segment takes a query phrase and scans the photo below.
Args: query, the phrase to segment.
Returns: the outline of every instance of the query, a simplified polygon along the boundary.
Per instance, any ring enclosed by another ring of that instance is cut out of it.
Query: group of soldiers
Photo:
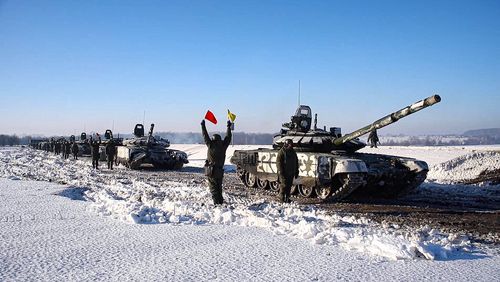
[[[68,159],[71,153],[74,160],[78,160],[78,155],[81,155],[80,148],[77,142],[73,140],[69,141],[64,138],[57,139],[53,138],[47,141],[39,142],[32,146],[36,149],[43,150],[47,152],[52,152],[56,155],[61,155],[63,159]],[[92,167],[95,169],[99,169],[99,162],[101,155],[100,151],[101,141],[100,137],[96,140],[91,139],[85,142],[90,146],[90,155],[92,159]],[[107,163],[108,169],[113,170],[113,165],[115,161],[116,153],[117,151],[115,142],[111,139],[106,143],[105,148],[105,152]]]
[[[92,167],[95,169],[99,169],[99,161],[101,157],[100,148],[101,144],[101,139],[99,136],[98,139],[94,141],[91,137],[89,144],[91,149]],[[105,148],[105,152],[107,164],[107,168],[111,170],[113,170],[113,164],[114,164],[117,151],[116,145],[113,139],[111,139],[106,143]]]
[[[61,155],[64,159],[68,159],[71,153],[73,155],[73,159],[78,159],[79,148],[75,141],[71,142],[63,138],[57,139],[52,138],[48,141],[40,142],[33,146],[36,149],[43,150],[47,152],[52,152],[56,155]]]

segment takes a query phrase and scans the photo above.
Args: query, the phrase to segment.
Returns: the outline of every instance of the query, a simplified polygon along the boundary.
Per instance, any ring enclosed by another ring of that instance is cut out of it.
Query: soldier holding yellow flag
[[[231,142],[232,137],[231,130],[231,118],[234,122],[236,116],[228,111],[227,133],[223,141],[219,134],[214,134],[212,139],[209,135],[205,124],[205,120],[202,120],[201,124],[203,137],[206,144],[208,146],[207,157],[205,165],[205,173],[207,177],[210,190],[215,205],[223,204],[222,186],[224,171],[223,167],[225,162],[226,151]],[[213,119],[211,120],[216,120],[212,113]]]

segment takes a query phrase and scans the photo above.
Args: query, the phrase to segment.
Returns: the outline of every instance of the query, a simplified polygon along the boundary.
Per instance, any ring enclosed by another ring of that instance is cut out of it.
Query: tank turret
[[[294,116],[291,117],[291,122],[283,124],[283,128],[280,133],[274,137],[273,144],[273,148],[280,148],[286,139],[292,139],[296,151],[317,152],[344,151],[353,152],[365,147],[366,144],[358,140],[357,138],[373,130],[382,128],[395,122],[409,115],[441,101],[440,95],[434,95],[410,105],[398,111],[392,113],[362,128],[342,136],[340,127],[331,127],[329,131],[317,128],[317,116],[314,120],[314,127],[311,128],[312,116],[310,107],[305,105],[300,105]]]

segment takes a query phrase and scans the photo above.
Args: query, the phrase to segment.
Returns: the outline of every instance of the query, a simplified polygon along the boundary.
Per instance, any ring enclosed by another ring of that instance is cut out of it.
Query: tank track
[[[329,197],[324,200],[327,201],[340,201],[345,199],[358,188],[366,183],[362,174],[357,173],[355,174],[346,174],[345,176],[341,177],[342,184],[340,186],[337,190],[332,192],[332,193]]]
[[[323,202],[332,202],[341,201],[345,199],[358,188],[366,183],[364,175],[360,173],[353,173],[349,174],[346,174],[339,178],[336,187],[339,187],[331,192],[328,197],[323,199],[317,196],[315,192],[311,193],[309,196],[305,196],[301,195],[297,186],[292,187],[291,192],[292,196],[304,198],[315,198]],[[247,189],[252,189],[257,190],[267,195],[278,195],[279,190],[270,189],[271,184],[269,183],[267,187],[263,189],[258,187],[258,185],[249,185],[245,179],[246,175],[249,172],[242,170],[238,170],[238,175],[240,179],[244,185]],[[315,191],[314,187],[312,191]]]

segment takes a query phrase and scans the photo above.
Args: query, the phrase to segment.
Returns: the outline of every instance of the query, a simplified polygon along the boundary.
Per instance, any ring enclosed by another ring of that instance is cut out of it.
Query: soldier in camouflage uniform
[[[73,155],[73,159],[75,160],[79,159],[78,158],[79,149],[78,146],[76,142],[73,142],[71,146],[71,150]]]
[[[231,142],[232,135],[231,130],[231,124],[228,120],[227,129],[227,134],[223,141],[219,134],[214,134],[212,139],[210,138],[205,125],[205,120],[202,120],[201,124],[204,141],[208,147],[207,158],[205,165],[205,174],[207,175],[209,186],[215,206],[224,202],[222,194],[222,186],[224,170],[223,166],[224,166],[226,155],[226,151]]]
[[[379,143],[379,138],[376,130],[375,129],[371,131],[368,137],[367,141],[371,143],[370,148],[374,148],[373,147],[377,148],[377,143]]]
[[[65,151],[66,155],[65,154],[65,159],[68,159],[71,152],[71,144],[68,140],[66,143]]]
[[[111,139],[107,144],[106,143],[105,150],[107,158],[107,165],[108,169],[113,170],[113,163],[115,158],[116,152],[116,146],[113,139]]]
[[[280,191],[279,192],[279,200],[284,203],[290,203],[290,198],[291,187],[293,184],[293,180],[298,177],[299,173],[299,166],[297,154],[293,148],[293,143],[291,139],[287,139],[282,147],[278,153],[277,158],[277,165],[279,180]]]
[[[92,165],[94,169],[99,169],[99,164],[100,154],[99,149],[101,141],[100,136],[97,142],[97,140],[93,141],[91,136],[90,143],[91,149]]]

